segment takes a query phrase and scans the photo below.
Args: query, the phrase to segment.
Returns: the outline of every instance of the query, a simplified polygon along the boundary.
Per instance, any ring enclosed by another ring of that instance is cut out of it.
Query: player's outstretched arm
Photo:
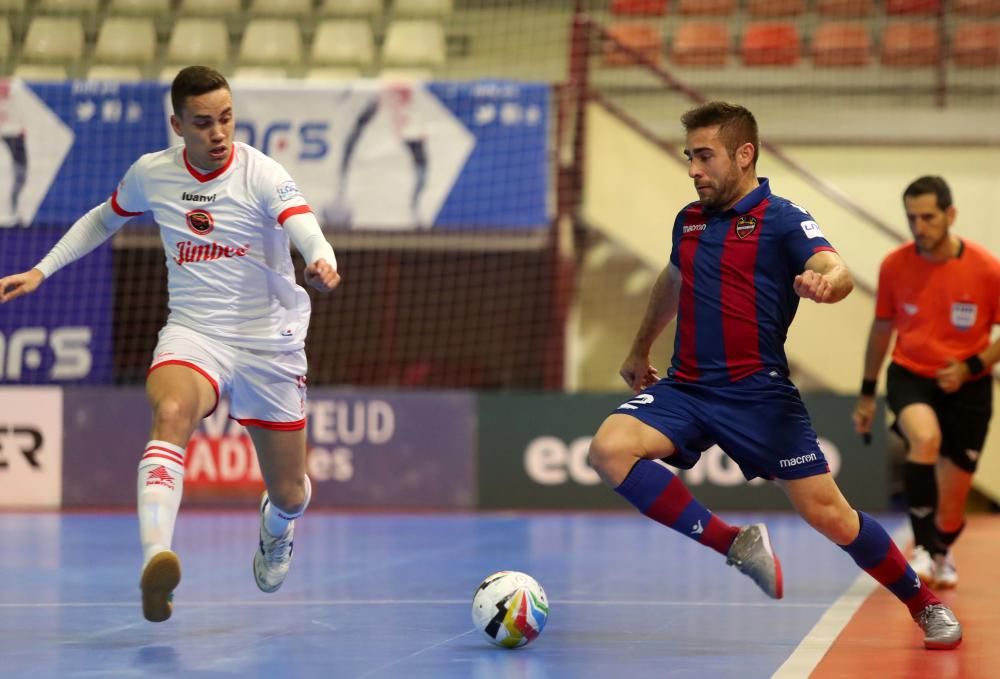
[[[853,289],[853,281],[849,271],[840,256],[836,252],[825,250],[812,255],[807,261],[803,273],[795,277],[793,286],[795,291],[800,297],[813,300],[818,303],[836,303],[845,298]]]
[[[0,279],[0,303],[5,303],[16,298],[30,293],[37,289],[45,279],[44,273],[33,267],[31,270],[20,273],[7,276]]]
[[[329,292],[339,285],[341,278],[338,272],[337,261],[332,247],[325,237],[314,215],[310,212],[292,215],[283,224],[292,242],[308,264],[304,271],[304,278],[307,285],[321,292]]]

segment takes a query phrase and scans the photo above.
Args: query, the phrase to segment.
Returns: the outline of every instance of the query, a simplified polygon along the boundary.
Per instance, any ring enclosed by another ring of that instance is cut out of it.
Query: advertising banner
[[[235,85],[233,93],[237,139],[258,148],[282,163],[299,185],[320,220],[329,228],[409,230],[538,228],[547,225],[547,156],[549,85],[482,80],[463,83],[410,83],[361,80],[327,85]],[[0,222],[64,227],[108,197],[128,168],[140,155],[182,142],[169,128],[170,107],[168,85],[161,83],[76,82],[18,85],[19,99],[32,120],[23,138],[28,154],[23,163],[15,150],[0,159],[26,178],[20,208],[0,205]]]
[[[475,502],[475,400],[471,394],[454,393],[388,392],[312,389],[307,404],[308,472],[313,483],[312,507],[472,508]],[[136,466],[149,434],[150,414],[142,388],[72,388],[66,390],[66,447],[64,473],[73,482],[65,485],[65,506],[134,506]],[[184,485],[184,506],[211,507],[254,507],[264,487],[253,444],[244,426],[229,418],[228,402],[224,399],[214,413],[203,421],[187,446]]]
[[[62,392],[58,387],[0,387],[0,507],[31,508],[59,508],[62,495],[62,447],[63,443]]]
[[[479,397],[479,453],[478,476],[480,507],[496,509],[583,509],[631,507],[604,483],[586,461],[591,439],[604,418],[629,399],[627,395],[483,394]],[[855,398],[821,393],[803,396],[834,477],[847,498],[859,509],[882,512],[888,505],[887,461],[884,425],[880,418],[875,422],[872,445],[865,447],[854,432],[850,418]],[[738,466],[716,446],[706,451],[696,467],[678,473],[695,496],[711,508],[722,510],[789,510],[788,501],[776,484],[757,479],[747,484]]]
[[[0,384],[56,384],[109,382],[112,375],[112,256],[110,245],[105,244],[85,257],[57,272],[30,295],[6,303],[0,311]],[[34,267],[61,235],[57,231],[19,229],[0,229],[0,276],[21,272]]]

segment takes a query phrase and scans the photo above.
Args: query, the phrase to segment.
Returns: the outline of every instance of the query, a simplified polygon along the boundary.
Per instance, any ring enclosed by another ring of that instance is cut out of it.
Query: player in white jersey
[[[291,561],[294,520],[303,514],[312,493],[306,472],[305,401],[306,363],[304,343],[311,308],[306,292],[296,284],[289,249],[289,239],[306,260],[305,282],[319,291],[328,292],[340,284],[335,255],[296,185],[280,165],[252,148],[233,142],[234,116],[229,85],[221,74],[209,68],[193,65],[180,71],[171,85],[172,129],[184,139],[184,144],[142,157],[131,167],[109,200],[82,216],[34,269],[0,279],[0,303],[31,292],[60,268],[96,248],[134,216],[150,211],[161,231],[168,271],[170,316],[160,335],[145,387],[153,415],[152,430],[138,470],[138,509],[143,558],[140,584],[144,617],[155,622],[166,620],[172,613],[172,594],[180,580],[180,561],[170,547],[182,491],[186,445],[201,419],[212,412],[222,394],[229,395],[231,416],[249,428],[266,487],[260,506],[261,527],[252,567],[259,589],[270,593],[281,587]]]

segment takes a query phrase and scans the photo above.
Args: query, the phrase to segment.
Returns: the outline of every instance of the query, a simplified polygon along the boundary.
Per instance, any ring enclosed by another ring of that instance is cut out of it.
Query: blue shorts
[[[673,466],[688,470],[698,461],[703,451],[716,444],[738,464],[746,478],[785,479],[803,478],[829,472],[829,466],[821,450],[807,411],[796,387],[783,375],[770,376],[767,372],[759,372],[736,383],[710,386],[677,381],[669,377],[661,380],[620,406],[615,412],[633,416],[667,436],[676,448],[676,452],[662,461]]]

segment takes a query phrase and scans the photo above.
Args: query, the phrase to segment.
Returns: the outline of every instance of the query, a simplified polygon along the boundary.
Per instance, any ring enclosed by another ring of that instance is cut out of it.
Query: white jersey
[[[168,323],[183,325],[234,346],[275,351],[302,349],[312,308],[306,291],[296,284],[288,235],[281,226],[292,215],[312,211],[283,166],[250,146],[235,141],[230,159],[225,166],[207,174],[189,165],[183,144],[143,156],[130,167],[109,202],[120,217],[132,217],[150,210],[159,227],[166,256],[170,312]]]

